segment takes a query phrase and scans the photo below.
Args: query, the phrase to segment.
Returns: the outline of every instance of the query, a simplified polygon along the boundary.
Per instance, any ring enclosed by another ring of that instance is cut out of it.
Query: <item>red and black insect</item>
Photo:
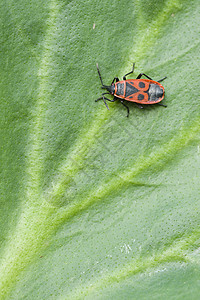
[[[160,103],[164,97],[164,87],[159,83],[168,77],[165,77],[157,81],[152,80],[150,77],[143,73],[139,74],[136,79],[126,79],[126,76],[134,72],[135,62],[133,65],[132,71],[128,73],[123,76],[123,80],[121,82],[116,76],[113,80],[110,86],[104,85],[102,79],[99,68],[97,63],[97,68],[100,80],[102,85],[102,89],[105,89],[109,92],[102,93],[102,97],[95,100],[96,101],[103,100],[108,110],[109,110],[106,100],[112,102],[113,102],[119,99],[124,106],[126,107],[127,111],[127,118],[129,115],[129,110],[128,106],[124,102],[124,100],[136,103],[139,107],[139,108],[143,108],[143,104],[158,104],[165,107],[167,106]],[[105,97],[106,94],[110,94],[114,96],[112,100]],[[147,77],[149,79],[139,79],[143,76]]]

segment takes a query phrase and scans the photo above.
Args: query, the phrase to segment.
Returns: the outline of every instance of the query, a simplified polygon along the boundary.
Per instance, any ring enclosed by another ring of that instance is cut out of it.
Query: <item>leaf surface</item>
[[[199,226],[200,129],[199,80],[199,18],[198,1],[115,1],[39,1],[35,2],[3,0],[1,4],[1,79],[0,83],[1,107],[1,206],[0,290],[2,299],[183,299],[199,299],[199,241],[200,237]],[[166,93],[164,103],[167,108],[154,105],[140,109],[133,103],[129,103],[130,117],[126,119],[126,109],[118,102],[108,103],[109,111],[102,101],[94,102],[101,94],[101,86],[96,67],[98,62],[104,84],[109,84],[115,76],[120,78],[131,70],[133,62],[137,63],[133,78],[143,71],[155,80],[168,76],[163,83]]]

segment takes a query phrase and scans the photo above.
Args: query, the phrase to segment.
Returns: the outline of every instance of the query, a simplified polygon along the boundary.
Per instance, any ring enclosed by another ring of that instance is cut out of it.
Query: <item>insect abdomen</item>
[[[148,92],[149,96],[149,100],[150,102],[152,101],[156,101],[164,96],[164,92],[162,88],[159,85],[155,84],[150,84],[149,90]]]

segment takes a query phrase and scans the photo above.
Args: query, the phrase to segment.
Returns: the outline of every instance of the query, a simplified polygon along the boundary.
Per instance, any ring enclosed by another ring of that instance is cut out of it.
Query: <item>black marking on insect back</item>
[[[126,83],[126,88],[125,97],[127,97],[138,92],[138,89],[136,88],[132,85],[127,82]]]
[[[163,97],[164,92],[162,88],[159,86],[157,86],[156,91],[156,97],[159,98]]]
[[[116,95],[121,96],[119,95],[124,95],[124,83],[117,83],[117,88]]]
[[[145,83],[141,81],[139,83],[139,87],[142,88],[144,88],[145,87]]]
[[[160,98],[163,97],[164,92],[162,88],[159,85],[155,84],[150,84],[150,87],[148,92],[149,96],[149,101],[156,101]]]
[[[143,94],[139,94],[138,96],[138,100],[140,100],[140,101],[144,99],[144,95]]]

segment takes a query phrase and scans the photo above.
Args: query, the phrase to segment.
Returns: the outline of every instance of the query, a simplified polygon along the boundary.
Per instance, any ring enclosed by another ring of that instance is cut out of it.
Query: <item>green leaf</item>
[[[158,1],[62,1],[49,0],[32,2],[24,0],[2,0],[0,5],[1,11],[1,79],[0,83],[1,107],[1,213],[0,283],[1,299],[199,299],[199,241],[200,237],[199,224],[200,131],[199,78],[199,13],[197,0],[191,1],[166,0]],[[166,93],[164,103],[168,108],[152,105],[139,110],[134,103],[127,103],[130,109],[130,117],[126,119],[126,109],[118,102],[108,103],[109,111],[102,101],[94,102],[101,94],[101,86],[96,67],[98,62],[104,84],[109,84],[116,75],[120,78],[131,69],[134,61],[136,65],[133,78],[143,72],[156,80],[168,76],[163,83]]]

